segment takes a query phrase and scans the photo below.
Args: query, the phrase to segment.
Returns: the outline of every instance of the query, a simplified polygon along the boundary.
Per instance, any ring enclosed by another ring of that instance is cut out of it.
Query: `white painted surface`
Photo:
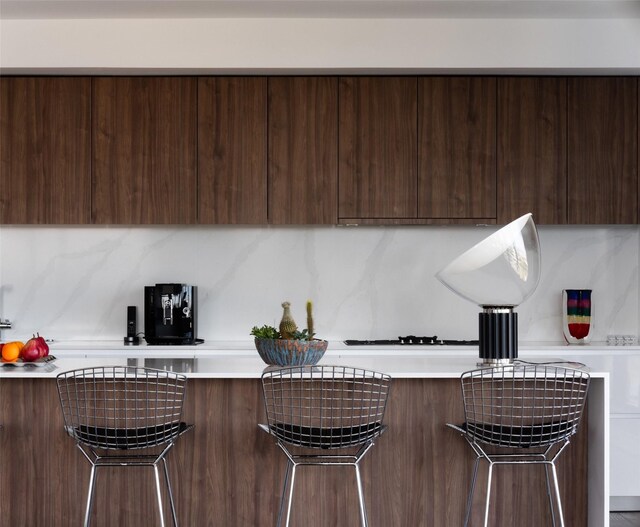
[[[14,321],[14,329],[2,332],[2,339],[24,340],[36,332],[56,340],[111,340],[121,342],[125,334],[127,305],[138,305],[139,331],[143,331],[142,287],[162,282],[183,282],[198,286],[198,336],[211,341],[247,341],[253,325],[278,325],[282,314],[281,301],[291,300],[293,317],[302,328],[306,325],[305,301],[313,299],[317,336],[334,341],[347,339],[388,339],[403,335],[435,335],[445,339],[477,339],[477,307],[450,292],[433,275],[448,262],[493,231],[495,227],[228,227],[4,227],[0,227],[1,315]],[[521,347],[533,342],[561,343],[561,292],[563,288],[593,288],[594,341],[605,341],[607,334],[639,334],[640,308],[638,270],[640,247],[640,226],[623,227],[541,227],[542,277],[536,293],[518,308]]]
[[[145,18],[37,19],[0,19],[0,66],[4,72],[15,72],[72,70],[97,73],[121,70],[166,70],[178,72],[282,71],[414,71],[431,72],[456,70],[475,71],[573,71],[640,72],[640,18],[610,18],[410,18],[405,18]]]
[[[611,419],[611,496],[622,497],[640,497],[640,455],[639,451],[640,431],[640,414],[625,416],[620,416]]]

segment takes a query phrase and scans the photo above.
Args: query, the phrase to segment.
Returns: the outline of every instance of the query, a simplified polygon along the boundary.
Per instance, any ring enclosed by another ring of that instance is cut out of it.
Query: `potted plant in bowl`
[[[314,338],[312,308],[312,303],[307,301],[307,328],[299,332],[290,314],[290,302],[283,302],[284,311],[282,320],[278,329],[272,326],[265,325],[260,328],[254,326],[251,332],[255,339],[255,346],[260,356],[267,365],[290,366],[315,365],[321,359],[327,349],[328,341]]]

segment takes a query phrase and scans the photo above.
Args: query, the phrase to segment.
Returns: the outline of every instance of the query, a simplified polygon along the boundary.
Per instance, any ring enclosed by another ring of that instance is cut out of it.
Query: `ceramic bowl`
[[[260,356],[267,365],[288,366],[316,365],[323,356],[327,348],[328,341],[315,339],[310,341],[281,339],[261,339],[255,338],[255,345]]]

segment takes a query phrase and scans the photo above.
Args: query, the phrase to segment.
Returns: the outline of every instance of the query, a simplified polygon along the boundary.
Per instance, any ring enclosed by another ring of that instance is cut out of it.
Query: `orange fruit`
[[[2,348],[2,357],[5,361],[10,362],[15,362],[19,358],[21,350],[24,345],[22,342],[16,342],[18,341],[6,343]]]

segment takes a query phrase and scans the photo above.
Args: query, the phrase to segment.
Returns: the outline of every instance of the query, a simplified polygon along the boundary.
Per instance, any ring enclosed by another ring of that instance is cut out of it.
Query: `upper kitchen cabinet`
[[[196,189],[197,82],[195,78],[173,77],[97,77],[93,79],[92,102],[92,163],[92,221],[98,224],[191,224],[197,221]]]
[[[268,84],[268,180],[269,221],[273,224],[337,224],[337,147],[338,129],[337,116],[338,94],[337,79],[333,77],[269,77]]]
[[[267,77],[201,77],[198,82],[198,223],[229,224],[267,224],[267,213]]]
[[[344,77],[340,79],[339,96],[339,218],[344,219],[377,219],[379,224],[391,219],[417,218],[417,109],[418,83],[416,77]]]
[[[424,77],[419,79],[418,95],[419,163],[418,192],[418,217],[423,218],[471,219],[496,221],[496,79],[492,77]]]
[[[572,77],[568,82],[568,222],[578,224],[632,224],[638,222],[638,80],[630,77],[603,78]]]
[[[528,212],[532,213],[537,224],[564,224],[567,220],[567,80],[563,78],[525,77],[508,77],[498,79],[498,136],[497,155],[498,199],[498,223],[504,224]]]
[[[84,224],[90,221],[90,79],[78,77],[0,77],[0,224]]]

